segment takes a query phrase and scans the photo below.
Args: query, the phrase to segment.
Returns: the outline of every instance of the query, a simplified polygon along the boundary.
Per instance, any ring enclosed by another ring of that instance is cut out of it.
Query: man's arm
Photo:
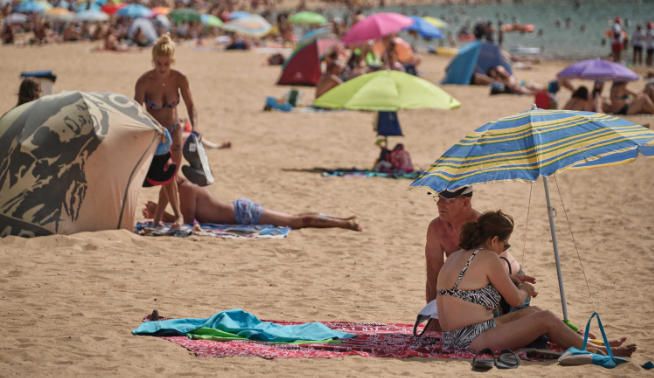
[[[438,231],[439,226],[437,220],[433,220],[430,224],[427,231],[425,250],[426,264],[426,302],[436,299],[437,293],[437,281],[440,270],[444,263],[444,252]]]

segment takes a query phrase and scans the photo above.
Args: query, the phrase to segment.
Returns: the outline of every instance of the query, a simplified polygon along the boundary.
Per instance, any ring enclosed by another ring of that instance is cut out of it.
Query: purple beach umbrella
[[[607,60],[597,59],[590,59],[577,62],[565,68],[557,74],[557,78],[572,78],[602,81],[635,81],[639,79],[639,76],[634,72],[621,64],[612,62]]]

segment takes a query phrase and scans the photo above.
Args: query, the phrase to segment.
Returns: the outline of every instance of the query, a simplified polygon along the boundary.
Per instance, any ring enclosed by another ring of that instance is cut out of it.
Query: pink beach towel
[[[406,358],[449,359],[467,359],[472,358],[473,354],[464,352],[452,353],[446,353],[441,350],[440,333],[432,332],[418,338],[412,335],[413,324],[387,323],[322,322],[333,329],[355,334],[355,338],[339,341],[335,343],[297,344],[278,344],[250,341],[225,341],[193,340],[183,336],[163,337],[167,340],[180,345],[199,357],[219,357],[252,356],[261,357],[266,359],[283,358],[341,358],[346,356]],[[299,322],[271,321],[280,324],[299,324]]]

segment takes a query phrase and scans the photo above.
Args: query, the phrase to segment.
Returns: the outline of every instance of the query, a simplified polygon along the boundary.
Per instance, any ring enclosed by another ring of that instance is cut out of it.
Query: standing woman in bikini
[[[169,131],[172,137],[171,153],[173,161],[179,170],[182,156],[182,131],[178,117],[177,106],[180,102],[180,96],[184,101],[193,131],[197,132],[198,120],[191,94],[188,79],[180,71],[170,69],[174,61],[175,45],[169,34],[165,34],[157,40],[152,50],[152,58],[154,69],[147,71],[137,81],[135,88],[135,100],[146,107],[147,111],[163,126]],[[163,186],[160,192],[158,210],[154,218],[155,225],[159,224],[166,206],[170,201],[175,219],[174,225],[179,225],[181,221],[180,203],[178,187],[175,179],[168,184]]]

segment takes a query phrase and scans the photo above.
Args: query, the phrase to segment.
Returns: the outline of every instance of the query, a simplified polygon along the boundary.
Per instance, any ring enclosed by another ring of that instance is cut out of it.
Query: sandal
[[[476,354],[472,361],[472,369],[475,371],[487,371],[493,368],[494,364],[494,356],[492,350],[488,349],[482,350]],[[482,356],[488,356],[489,355],[492,357],[490,358]]]
[[[516,353],[508,349],[506,349],[501,351],[500,355],[495,359],[495,366],[499,369],[512,369],[517,368],[520,364],[520,359]]]

